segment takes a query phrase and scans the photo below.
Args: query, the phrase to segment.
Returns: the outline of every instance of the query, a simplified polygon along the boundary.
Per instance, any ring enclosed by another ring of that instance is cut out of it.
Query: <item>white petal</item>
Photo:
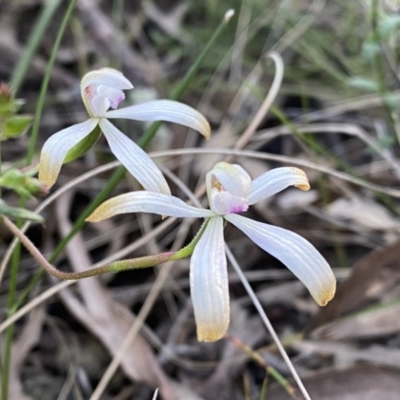
[[[112,198],[106,201],[97,208],[86,220],[92,222],[97,222],[111,217],[120,214],[141,212],[152,213],[165,216],[178,217],[185,217],[206,218],[214,215],[212,211],[198,208],[188,205],[177,197],[154,192],[142,191],[137,191],[120,195]]]
[[[53,186],[56,181],[62,166],[64,160],[69,150],[82,140],[86,136],[98,125],[98,119],[91,118],[85,122],[73,125],[54,134],[46,141],[42,149],[39,166],[39,180],[49,187]]]
[[[208,197],[211,209],[220,215],[224,215],[230,213],[245,212],[248,208],[248,197],[250,193],[251,185],[251,179],[247,172],[240,166],[235,164],[230,164],[225,162],[221,162],[216,164],[212,170],[206,174],[206,182]]]
[[[330,267],[326,261],[313,245],[299,235],[285,229],[254,221],[250,219],[237,215],[228,215],[224,217],[241,230],[256,244],[264,250],[278,259],[298,277],[308,289],[315,300],[321,306],[325,305],[333,298],[336,288],[336,280]]]
[[[197,329],[197,336],[199,341],[211,342],[222,338],[228,329],[230,313],[229,306],[229,293],[227,267],[223,234],[223,218],[218,216],[210,219],[205,231],[196,246],[191,259],[190,266],[190,281],[191,293]]]
[[[149,102],[106,112],[106,118],[123,118],[142,121],[166,121],[180,124],[198,131],[208,139],[210,136],[211,128],[208,122],[203,115],[191,107],[180,102],[169,100],[157,100]]]
[[[115,127],[115,126],[105,119],[101,119],[100,123],[100,127],[105,135],[112,152],[116,157],[124,166],[141,184],[145,189],[150,191],[168,194],[170,194],[170,190],[168,185],[160,170],[147,154],[144,150],[143,150],[124,134]]]
[[[85,87],[92,85],[101,85],[108,86],[120,90],[126,90],[134,88],[129,80],[123,76],[121,72],[112,68],[101,68],[101,69],[89,72],[85,74],[81,81],[81,93]]]
[[[304,191],[309,190],[310,186],[306,175],[304,171],[295,167],[283,167],[279,168],[273,169],[261,175],[252,182],[251,193],[249,199],[249,205],[254,204],[279,192],[290,186],[294,186]]]

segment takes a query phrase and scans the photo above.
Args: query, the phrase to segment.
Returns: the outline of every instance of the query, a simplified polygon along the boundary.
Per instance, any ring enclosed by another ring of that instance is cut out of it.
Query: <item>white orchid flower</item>
[[[168,100],[157,100],[116,110],[125,97],[123,90],[133,89],[132,84],[118,71],[109,67],[86,73],[81,82],[81,93],[83,101],[90,117],[87,121],[73,125],[54,134],[44,143],[39,164],[39,180],[50,187],[55,183],[67,153],[98,126],[104,134],[114,155],[141,184],[146,190],[163,193],[170,194],[170,190],[165,179],[156,165],[145,152],[111,123],[108,119],[123,118],[142,121],[156,121],[161,120],[178,123],[197,130],[207,138],[210,136],[210,127],[204,116],[192,108],[179,102]]]
[[[214,341],[219,339],[226,333],[229,323],[229,297],[227,267],[223,230],[225,221],[229,221],[249,237],[253,242],[285,264],[304,284],[319,305],[323,306],[333,298],[336,287],[336,280],[327,262],[317,250],[305,239],[290,231],[246,218],[237,214],[247,210],[250,205],[269,197],[292,185],[303,190],[309,190],[309,184],[304,171],[293,167],[277,168],[263,174],[253,181],[245,170],[238,165],[220,162],[206,175],[206,181],[210,210],[202,209],[188,205],[178,198],[157,193],[141,191],[124,194],[108,200],[95,210],[87,221],[96,222],[118,214],[134,212],[146,212],[175,217],[196,217],[208,219],[206,227],[193,252],[190,265],[190,284],[199,341]]]

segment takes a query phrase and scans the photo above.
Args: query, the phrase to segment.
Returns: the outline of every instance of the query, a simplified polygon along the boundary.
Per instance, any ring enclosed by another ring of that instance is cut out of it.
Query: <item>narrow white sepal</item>
[[[53,186],[56,181],[62,166],[64,160],[69,150],[77,144],[95,128],[98,123],[98,119],[92,118],[84,122],[73,125],[54,134],[46,141],[42,149],[39,165],[39,180],[49,187]]]
[[[108,143],[112,152],[115,156],[122,164],[140,183],[146,190],[167,194],[171,194],[168,184],[156,164],[151,159],[144,150],[143,150],[111,123],[105,119],[101,119],[100,123],[100,127],[106,137]]]
[[[154,192],[142,191],[137,191],[120,195],[112,198],[106,201],[95,210],[86,220],[92,222],[97,222],[111,217],[120,214],[141,212],[152,213],[165,216],[178,217],[184,217],[205,218],[215,215],[212,211],[191,206],[187,204],[177,197]]]
[[[225,253],[225,248],[223,234],[223,218],[219,216],[215,216],[209,220],[205,231],[196,246],[193,253],[190,264],[190,278],[191,296],[193,304],[197,330],[197,337],[199,341],[211,342],[222,338],[228,329],[230,313],[229,304],[229,291],[227,269],[227,263]]]
[[[252,182],[251,191],[249,198],[249,205],[254,204],[279,192],[290,186],[294,186],[302,190],[309,190],[310,186],[306,175],[304,171],[295,167],[284,167],[273,169],[261,175]]]
[[[317,303],[322,306],[326,305],[334,296],[336,288],[336,279],[329,265],[326,261],[314,246],[302,237],[288,230],[278,227],[265,224],[237,215],[232,214],[224,217],[243,232],[256,244],[264,250],[280,260],[306,286]]]
[[[106,118],[123,118],[142,121],[166,121],[180,124],[198,131],[207,138],[210,138],[211,129],[209,124],[203,115],[191,107],[180,102],[169,100],[157,100],[115,110],[109,111],[105,114]]]

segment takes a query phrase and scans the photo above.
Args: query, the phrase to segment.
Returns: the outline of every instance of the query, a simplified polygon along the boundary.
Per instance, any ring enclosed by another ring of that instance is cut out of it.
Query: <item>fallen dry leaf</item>
[[[344,199],[346,198],[340,198],[328,205],[327,210],[328,214],[334,217],[348,219],[369,230],[380,230],[384,231],[389,230],[396,231],[400,231],[400,222],[394,216],[390,214],[386,208],[377,203],[370,200],[358,198]]]
[[[386,367],[399,369],[400,361],[400,350],[395,348],[389,348],[379,345],[374,345],[367,347],[360,348],[352,344],[341,343],[329,341],[299,341],[293,344],[293,348],[304,355],[317,354],[326,357],[334,357],[336,367],[353,367],[356,363],[363,362],[367,362],[371,364]]]
[[[400,371],[388,369],[367,366],[336,371],[331,371],[318,374],[308,378],[304,378],[303,382],[313,400],[398,400],[400,391]],[[267,398],[275,400],[294,400],[280,387],[275,387],[268,390]]]
[[[276,202],[279,208],[283,210],[290,210],[298,208],[302,208],[310,205],[316,201],[319,197],[319,192],[316,190],[310,190],[305,192],[298,189],[288,189],[278,195]]]
[[[31,313],[27,322],[18,338],[14,343],[12,349],[12,354],[10,370],[9,398],[17,400],[32,400],[32,398],[24,393],[22,387],[19,377],[21,367],[27,355],[37,344],[39,342],[45,315],[44,306],[34,309]]]
[[[400,241],[398,241],[391,245],[374,250],[356,263],[350,276],[345,282],[340,285],[334,298],[326,307],[322,308],[315,318],[311,321],[308,332],[322,325],[339,317],[361,309],[369,305],[379,302],[400,284]]]
[[[376,307],[374,306],[369,309],[360,312],[334,321],[318,328],[311,333],[310,338],[336,340],[361,339],[371,338],[393,334],[400,331],[400,320],[398,317],[400,314],[400,306],[398,303],[394,304],[390,303]]]

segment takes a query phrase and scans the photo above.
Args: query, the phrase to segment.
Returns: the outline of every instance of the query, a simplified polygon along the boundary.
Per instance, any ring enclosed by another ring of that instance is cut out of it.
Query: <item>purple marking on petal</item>
[[[88,86],[84,90],[84,95],[87,100],[89,106],[94,116],[102,117],[105,113],[110,107],[116,109],[121,102],[125,99],[125,95],[123,91],[115,88],[103,85],[95,85],[93,84]]]
[[[231,208],[229,213],[233,213],[233,214],[242,212],[246,212],[248,210],[248,206],[246,205],[238,205]]]
[[[110,93],[110,97],[107,98],[109,99],[111,108],[116,109],[121,102],[125,99],[125,95],[122,91],[118,91],[118,93]]]

